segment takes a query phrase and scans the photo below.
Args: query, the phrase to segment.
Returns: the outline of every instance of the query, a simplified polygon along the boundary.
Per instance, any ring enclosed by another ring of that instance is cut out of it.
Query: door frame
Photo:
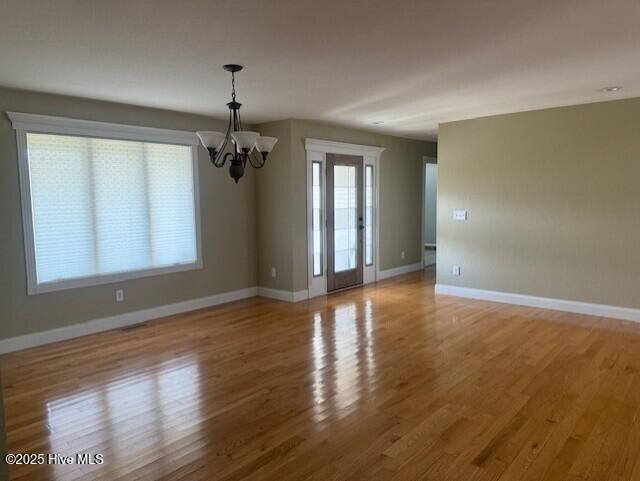
[[[422,214],[421,219],[421,262],[424,268],[425,261],[426,239],[425,235],[426,223],[426,211],[425,207],[426,199],[426,164],[438,164],[437,157],[423,156],[422,177],[422,203],[421,210]],[[436,253],[437,256],[437,250]]]
[[[309,298],[316,297],[327,293],[326,218],[326,153],[361,156],[363,158],[362,181],[364,196],[366,167],[368,165],[373,167],[374,182],[373,191],[373,230],[374,234],[373,249],[373,264],[369,266],[363,265],[363,284],[375,282],[379,276],[379,195],[381,154],[386,148],[309,138],[305,138],[307,180],[306,185],[307,209],[307,226],[308,288]],[[321,217],[320,221],[322,232],[322,275],[313,277],[313,236],[312,213],[312,167],[314,162],[320,162],[322,179],[321,186]]]
[[[364,189],[365,169],[363,158],[359,156],[348,156],[340,154],[331,154],[327,153],[325,157],[327,162],[326,177],[327,192],[335,194],[335,169],[332,174],[332,167],[343,166],[355,169],[356,209],[356,263],[355,268],[336,272],[335,267],[335,234],[332,240],[331,231],[335,232],[335,198],[330,195],[326,195],[327,240],[326,244],[327,274],[327,288],[332,287],[331,292],[347,288],[359,286],[364,283],[364,270],[366,261],[365,254],[366,246],[364,241],[366,234],[364,222],[366,214],[365,209],[366,193]]]

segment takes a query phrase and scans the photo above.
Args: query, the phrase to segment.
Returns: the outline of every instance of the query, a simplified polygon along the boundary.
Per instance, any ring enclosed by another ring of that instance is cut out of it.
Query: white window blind
[[[62,288],[170,271],[172,267],[195,266],[199,263],[192,146],[31,132],[26,132],[26,143],[36,283],[38,287],[51,286]],[[72,280],[85,280],[79,284]]]

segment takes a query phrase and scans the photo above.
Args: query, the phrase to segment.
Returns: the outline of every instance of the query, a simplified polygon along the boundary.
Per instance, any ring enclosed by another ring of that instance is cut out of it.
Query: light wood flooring
[[[1,358],[10,452],[74,454],[80,452],[104,454],[104,465],[12,466],[12,480],[272,480],[276,481],[383,480],[640,480],[640,325],[613,320],[433,295],[433,271],[428,270],[307,302],[293,304],[258,298],[150,322],[145,327],[108,332],[7,355]]]

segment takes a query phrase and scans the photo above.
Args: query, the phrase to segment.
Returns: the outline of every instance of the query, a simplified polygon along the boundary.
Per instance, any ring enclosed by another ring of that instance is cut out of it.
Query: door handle
[[[358,218],[359,223],[358,228],[359,230],[363,230],[364,229],[363,218],[364,217],[360,216]]]

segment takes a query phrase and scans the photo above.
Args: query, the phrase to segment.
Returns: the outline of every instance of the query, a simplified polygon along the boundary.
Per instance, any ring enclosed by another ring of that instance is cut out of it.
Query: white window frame
[[[369,165],[373,166],[374,183],[373,188],[373,218],[374,252],[372,265],[367,266],[363,251],[363,284],[373,283],[380,277],[379,262],[379,195],[381,154],[386,148],[380,147],[330,141],[310,138],[306,138],[305,143],[307,170],[307,232],[308,254],[308,295],[310,299],[327,293],[326,215],[326,154],[330,153],[360,156],[363,158],[362,181],[363,190],[365,185],[365,166]],[[320,162],[322,179],[321,184],[321,218],[322,240],[322,257],[323,265],[321,276],[313,277],[313,254],[312,183],[312,168],[313,162]]]
[[[16,132],[21,200],[28,295],[32,295],[68,289],[93,286],[177,272],[202,269],[203,265],[201,246],[201,236],[198,165],[198,140],[194,132],[135,126],[42,115],[12,112],[6,112]],[[84,277],[38,284],[36,272],[35,247],[27,143],[27,136],[30,132],[99,138],[183,145],[191,147],[192,166],[194,189],[194,217],[196,233],[196,261],[192,263],[130,271],[125,272]]]

